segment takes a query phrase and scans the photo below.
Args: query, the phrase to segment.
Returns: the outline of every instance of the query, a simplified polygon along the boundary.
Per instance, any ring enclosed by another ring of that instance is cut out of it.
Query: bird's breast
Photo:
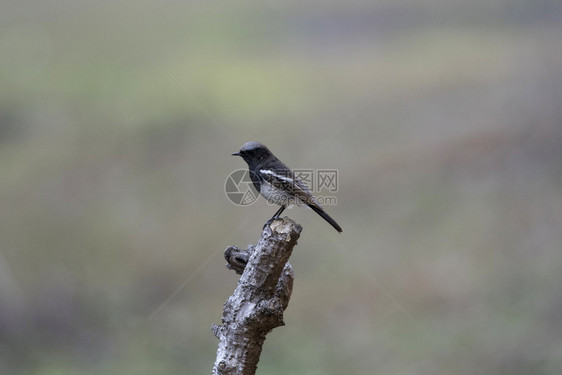
[[[297,201],[296,201],[295,197],[289,193],[273,185],[266,181],[262,181],[260,189],[260,194],[270,202],[279,205],[289,206],[302,203]]]

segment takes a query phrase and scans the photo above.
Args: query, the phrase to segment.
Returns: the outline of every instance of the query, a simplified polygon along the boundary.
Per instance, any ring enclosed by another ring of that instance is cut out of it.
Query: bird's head
[[[253,163],[258,163],[268,158],[272,155],[269,149],[264,145],[260,143],[256,142],[246,142],[241,148],[239,152],[231,154],[234,156],[241,156],[248,164]]]

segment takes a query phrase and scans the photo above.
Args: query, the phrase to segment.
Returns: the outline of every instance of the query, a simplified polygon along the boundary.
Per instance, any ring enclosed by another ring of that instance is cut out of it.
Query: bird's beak
[[[232,156],[240,156],[240,152],[236,152],[238,153],[233,153]]]

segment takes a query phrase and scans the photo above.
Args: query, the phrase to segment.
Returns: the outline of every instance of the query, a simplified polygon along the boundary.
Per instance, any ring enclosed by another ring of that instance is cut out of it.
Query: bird
[[[300,179],[296,177],[293,171],[282,162],[264,145],[258,142],[247,142],[242,146],[238,152],[231,154],[234,156],[240,156],[248,165],[250,177],[255,188],[265,198],[271,203],[277,204],[281,206],[266,225],[277,219],[286,208],[292,205],[306,205],[325,220],[335,229],[341,233],[342,229],[338,223],[328,215],[307,187]]]

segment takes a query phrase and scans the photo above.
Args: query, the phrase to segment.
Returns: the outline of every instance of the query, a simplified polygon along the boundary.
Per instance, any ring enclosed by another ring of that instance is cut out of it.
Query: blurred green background
[[[276,210],[261,199],[250,207],[233,206],[223,193],[228,174],[246,165],[230,155],[249,139],[264,142],[292,168],[334,168],[339,170],[338,205],[326,209],[345,229],[340,236],[310,210],[295,209],[285,212],[305,227],[291,260],[297,275],[284,326],[268,334],[257,373],[266,374],[562,374],[562,3],[555,0],[430,1],[390,0],[338,2],[188,1],[46,1],[3,1],[0,16],[0,374],[52,375],[81,374],[210,374],[218,343],[209,326],[220,321],[223,303],[236,287],[237,275],[225,269],[222,253],[226,246],[256,243],[262,224]]]

